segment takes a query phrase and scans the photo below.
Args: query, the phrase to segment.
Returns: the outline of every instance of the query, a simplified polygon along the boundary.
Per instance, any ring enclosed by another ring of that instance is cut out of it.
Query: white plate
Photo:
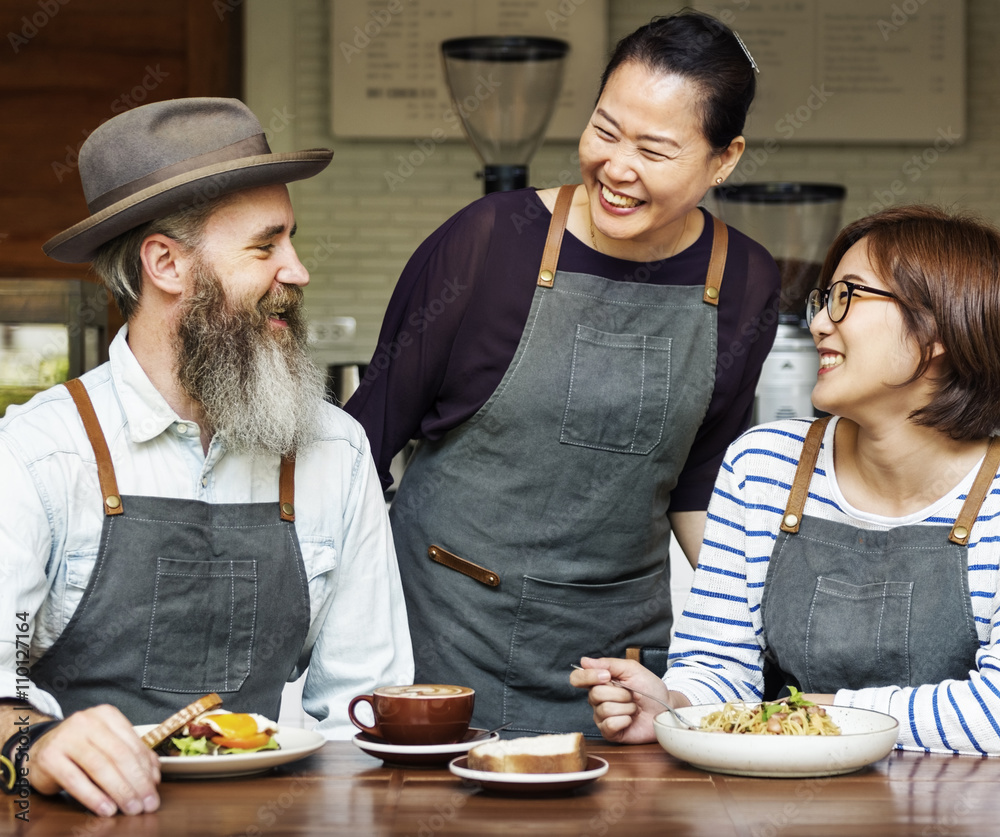
[[[703,770],[746,776],[790,778],[836,775],[853,772],[882,759],[894,749],[898,734],[898,722],[890,716],[874,711],[845,707],[827,706],[828,715],[841,729],[841,736],[816,736],[732,734],[684,729],[665,711],[654,718],[656,738],[668,753]],[[696,724],[706,715],[723,707],[722,703],[682,708],[678,711],[686,721]]]
[[[449,765],[450,771],[456,776],[480,784],[484,789],[517,794],[540,794],[563,793],[590,783],[608,772],[609,766],[607,760],[589,754],[586,770],[577,772],[536,774],[501,773],[468,769],[468,756],[456,758]]]
[[[499,732],[485,737],[486,729],[470,728],[462,742],[436,745],[402,745],[392,744],[367,733],[358,733],[353,740],[355,745],[368,754],[390,764],[423,767],[442,766],[455,757],[467,752],[474,746],[499,740]]]
[[[283,727],[275,736],[281,749],[260,751],[253,753],[212,756],[160,757],[161,775],[166,776],[212,778],[222,778],[240,776],[263,772],[276,766],[296,761],[316,752],[327,742],[319,732],[292,727]],[[141,736],[157,725],[134,726],[137,734]]]

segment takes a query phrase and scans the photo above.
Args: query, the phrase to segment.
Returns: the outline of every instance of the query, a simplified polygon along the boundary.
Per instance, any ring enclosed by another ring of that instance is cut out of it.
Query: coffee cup
[[[413,746],[447,744],[461,741],[467,733],[473,712],[475,693],[473,689],[461,686],[437,684],[415,684],[376,688],[371,695],[358,695],[349,704],[348,713],[351,720],[358,728],[391,744]],[[371,707],[375,721],[373,725],[368,725],[355,716],[355,706],[366,701]]]

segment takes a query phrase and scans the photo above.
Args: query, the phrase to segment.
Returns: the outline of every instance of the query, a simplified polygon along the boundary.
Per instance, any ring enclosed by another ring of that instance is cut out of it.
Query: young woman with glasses
[[[585,671],[572,674],[573,685],[589,688],[596,723],[607,739],[629,742],[654,740],[652,720],[660,708],[636,693],[608,684],[611,677],[680,706],[742,699],[754,702],[793,685],[817,702],[874,709],[899,719],[899,747],[945,752],[1000,754],[1000,610],[996,607],[1000,556],[1000,445],[995,436],[1000,419],[1000,231],[976,219],[913,205],[884,211],[846,226],[834,243],[807,306],[807,318],[821,361],[812,402],[829,417],[786,420],[754,427],[730,446],[717,481],[693,586],[671,648],[671,664],[663,679],[633,662],[608,658],[584,660]]]

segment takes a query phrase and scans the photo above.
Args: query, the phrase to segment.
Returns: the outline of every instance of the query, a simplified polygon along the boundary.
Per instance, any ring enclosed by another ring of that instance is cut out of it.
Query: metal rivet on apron
[[[105,503],[108,508],[114,509],[118,508],[121,504],[120,498],[115,495],[110,495],[106,498]]]
[[[716,299],[719,295],[719,290],[713,287],[706,288],[705,294],[708,298],[712,299]]]
[[[784,523],[786,526],[793,527],[798,525],[799,520],[796,514],[786,514],[784,518]]]
[[[954,533],[955,537],[964,540],[968,537],[969,533],[968,529],[963,526],[956,526],[954,529]]]
[[[540,272],[539,277],[541,283],[545,285],[549,286],[553,285],[554,275],[551,270],[545,269]]]
[[[294,508],[293,504],[289,503],[283,503],[281,506],[282,513],[286,515],[290,516],[294,514]]]

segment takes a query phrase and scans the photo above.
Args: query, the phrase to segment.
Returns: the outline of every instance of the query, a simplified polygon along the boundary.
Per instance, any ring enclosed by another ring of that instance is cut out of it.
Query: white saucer
[[[485,729],[470,728],[462,742],[437,745],[400,745],[392,744],[367,733],[358,733],[353,740],[356,745],[366,753],[387,763],[396,765],[424,767],[443,766],[452,759],[467,752],[474,746],[499,740],[499,732],[487,736]]]
[[[578,772],[535,774],[501,773],[468,769],[468,758],[464,756],[454,759],[449,765],[450,771],[460,778],[478,783],[486,790],[523,795],[563,793],[588,784],[607,773],[609,768],[608,762],[600,757],[589,755],[586,769]]]

